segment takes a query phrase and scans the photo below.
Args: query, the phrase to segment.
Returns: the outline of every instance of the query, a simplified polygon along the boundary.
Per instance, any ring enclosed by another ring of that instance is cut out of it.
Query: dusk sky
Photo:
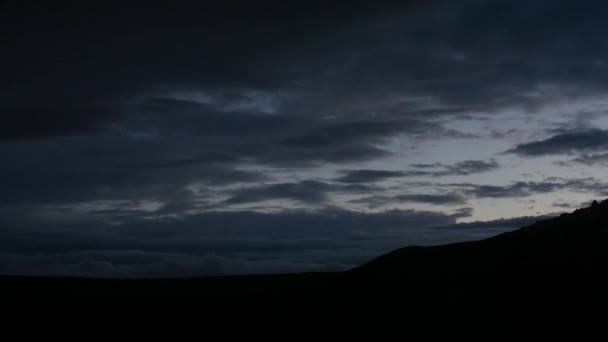
[[[0,273],[135,277],[182,277],[224,274],[345,270],[404,245],[432,245],[483,238],[533,222],[539,217],[573,210],[593,200],[608,197],[608,26],[608,6],[602,1],[503,0],[425,1],[374,1],[271,1],[249,2],[223,1],[219,4],[167,2],[164,7],[105,2],[23,4],[19,1],[0,3],[0,249]]]

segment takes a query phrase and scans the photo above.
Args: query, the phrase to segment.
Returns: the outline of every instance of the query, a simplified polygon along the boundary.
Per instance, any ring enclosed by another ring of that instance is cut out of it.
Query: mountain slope
[[[572,272],[577,267],[588,268],[594,266],[604,265],[608,260],[608,200],[601,203],[594,202],[590,207],[554,218],[540,221],[528,226],[483,240],[432,247],[408,247],[397,250],[375,259],[351,271],[351,272],[364,274],[368,273],[381,274],[394,277],[413,272],[440,273],[444,272],[451,273],[458,271],[481,272],[502,270],[500,271],[563,270],[567,268]]]

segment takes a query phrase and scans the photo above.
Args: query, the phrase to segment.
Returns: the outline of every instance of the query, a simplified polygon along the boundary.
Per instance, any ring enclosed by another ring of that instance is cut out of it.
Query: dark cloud
[[[547,155],[572,154],[593,151],[600,151],[608,148],[608,131],[597,129],[592,129],[583,131],[567,132],[555,135],[547,139],[518,145],[506,152],[528,157]]]
[[[435,205],[447,205],[449,206],[466,204],[468,198],[464,195],[460,193],[447,193],[443,194],[407,194],[392,196],[374,196],[349,201],[352,203],[365,204],[372,208],[376,208],[390,205],[408,203],[419,203]]]
[[[500,230],[506,229],[511,230],[524,227],[535,223],[539,221],[551,218],[550,214],[545,216],[528,216],[494,220],[488,221],[479,221],[467,223],[462,223],[438,227],[434,228],[442,230],[446,229],[467,230],[479,230],[486,231],[495,229]]]
[[[495,1],[489,2],[469,0],[458,4],[411,1],[341,2],[330,5],[315,1],[284,4],[272,1],[256,5],[204,5],[191,3],[141,7],[124,4],[33,6],[12,4],[4,5],[1,21],[8,53],[3,54],[2,103],[15,109],[10,121],[16,122],[2,140],[29,137],[84,133],[104,128],[118,116],[105,113],[75,115],[59,114],[61,108],[80,108],[87,104],[108,104],[115,113],[142,94],[167,90],[250,89],[280,94],[295,94],[287,111],[305,113],[313,117],[349,117],[353,120],[288,138],[284,142],[302,147],[318,145],[324,134],[353,129],[359,134],[394,133],[390,128],[375,126],[385,124],[387,118],[412,117],[424,118],[466,115],[471,108],[493,108],[517,103],[533,103],[539,100],[525,94],[540,82],[560,82],[579,81],[591,87],[603,82],[604,70],[596,60],[606,48],[601,29],[594,25],[605,17],[605,8],[594,0],[583,6],[574,1],[554,2]],[[19,119],[18,112],[29,111],[33,102],[42,108],[30,116],[48,124],[56,116],[60,118],[49,131],[26,126],[31,120]],[[435,97],[438,101],[424,109],[402,94],[411,94],[413,98]],[[355,126],[362,121],[376,128],[363,133]],[[229,103],[242,103],[243,97],[224,97]],[[334,145],[341,138],[323,140]]]
[[[282,183],[263,186],[241,188],[233,192],[231,197],[223,202],[225,204],[235,204],[252,203],[261,201],[283,199],[316,205],[322,204],[327,200],[330,193],[349,193],[353,194],[370,192],[373,188],[362,185],[352,185],[332,184],[324,182],[308,180],[295,183]]]
[[[376,170],[351,170],[342,172],[346,174],[336,180],[345,183],[371,183],[384,180],[386,179],[403,177],[405,175],[404,172],[398,171]]]
[[[411,13],[428,21],[408,20],[410,6],[381,1],[376,4],[323,5],[319,4],[240,6],[236,7],[180,5],[157,8],[148,5],[147,9],[108,5],[93,9],[76,5],[50,11],[60,17],[88,17],[85,25],[76,19],[65,20],[59,28],[43,16],[40,8],[24,10],[28,6],[5,11],[19,40],[12,41],[14,60],[3,65],[21,64],[31,66],[24,75],[13,75],[23,80],[11,80],[12,101],[41,103],[54,110],[68,104],[111,103],[114,111],[124,110],[124,104],[148,91],[167,90],[251,89],[276,94],[295,94],[295,99],[290,99],[286,112],[306,112],[308,117],[352,117],[346,122],[332,123],[282,140],[285,144],[301,147],[342,144],[358,137],[380,138],[401,132],[409,123],[396,120],[401,117],[429,117],[462,115],[468,107],[417,108],[386,89],[394,86],[397,92],[428,88],[451,88],[468,74],[473,64],[492,69],[482,79],[492,79],[492,72],[504,70],[504,66],[489,63],[463,62],[451,57],[460,54],[482,59],[471,52],[472,46],[454,46],[440,36],[448,32],[456,38],[480,34],[478,13],[486,8],[490,14],[497,8],[472,1],[454,9],[454,15],[436,14],[423,10]],[[41,133],[42,137],[51,134],[85,132],[107,126],[107,120],[94,113],[75,117],[76,121],[59,120],[54,125],[57,132]],[[242,96],[224,96],[224,101],[232,108],[243,102]],[[38,86],[24,83],[34,75],[45,76]],[[43,38],[34,38],[28,22],[39,28],[33,32],[46,32]],[[467,91],[475,96],[487,88],[489,83]],[[36,131],[20,133],[14,128],[12,136],[31,136]],[[221,134],[228,125],[216,130],[211,123],[207,131]],[[455,138],[464,134],[447,129],[444,133]],[[403,45],[418,45],[418,49],[402,49]],[[502,11],[517,18],[518,11]],[[250,131],[231,127],[241,135]],[[87,87],[74,87],[85,79]],[[480,21],[496,30],[493,22]],[[460,90],[451,90],[456,93],[447,97],[461,96]],[[47,121],[55,115],[40,114]],[[418,44],[421,37],[427,37],[425,44]],[[16,20],[25,13],[28,20]],[[359,105],[348,107],[356,98]],[[71,15],[80,11],[91,15]],[[429,129],[429,134],[437,134],[437,129]],[[94,122],[104,123],[89,127]],[[388,13],[397,13],[387,19]],[[23,126],[30,120],[22,120]]]
[[[380,139],[386,139],[404,130],[394,123],[390,122],[369,122],[356,122],[334,125],[323,127],[307,136],[289,138],[283,141],[284,144],[289,145],[306,148],[313,148],[323,146],[331,146],[349,143],[363,138]]]
[[[278,80],[272,77],[272,65],[285,58],[284,54],[295,44],[317,39],[330,32],[361,22],[365,22],[376,15],[390,11],[393,5],[384,1],[374,5],[362,2],[328,5],[317,2],[303,2],[286,5],[273,0],[252,6],[247,4],[199,4],[187,1],[172,4],[140,6],[110,3],[81,5],[73,3],[34,6],[15,4],[2,4],[1,29],[8,34],[3,41],[9,52],[2,55],[2,104],[12,105],[1,113],[10,125],[3,125],[1,140],[43,137],[66,134],[87,133],[104,128],[116,118],[115,114],[131,98],[153,88],[175,85],[179,87],[235,87],[276,88]],[[111,104],[112,114],[98,109],[104,104]],[[31,108],[33,102],[39,107]]]
[[[389,155],[389,152],[377,147],[372,143],[377,138],[382,137],[382,133],[363,124],[344,123],[352,129],[340,126],[324,127],[324,123],[309,117],[272,115],[235,112],[225,112],[206,104],[180,100],[152,99],[154,111],[160,115],[153,117],[156,121],[151,130],[168,138],[176,134],[181,134],[186,141],[198,145],[208,155],[223,155],[231,157],[236,162],[246,159],[272,165],[308,167],[324,163],[345,163],[375,159]],[[308,143],[291,143],[292,137],[302,135],[317,130],[327,130],[329,133],[307,138]],[[139,128],[150,124],[150,114],[140,120],[126,124]],[[172,117],[179,112],[180,118]]]
[[[22,142],[15,146],[8,144],[0,144],[4,167],[0,168],[0,184],[4,190],[0,194],[1,202],[5,205],[16,203],[45,203],[49,204],[74,203],[93,200],[106,200],[153,199],[165,202],[191,199],[195,196],[204,197],[206,193],[195,193],[188,187],[194,184],[202,184],[208,186],[216,186],[269,180],[270,176],[259,171],[239,169],[223,160],[219,156],[198,154],[196,148],[175,150],[167,143],[146,139],[135,139],[119,134],[105,135],[101,140],[88,137],[77,137],[58,139],[51,142],[36,141]],[[196,163],[182,161],[192,161],[192,157],[196,159]]]
[[[496,170],[501,166],[493,159],[489,161],[469,160],[461,162],[451,165],[445,165],[445,171],[439,171],[437,174],[441,174],[443,172],[443,175],[469,175],[479,173],[487,172]]]
[[[441,205],[453,205],[462,204],[466,203],[466,198],[462,194],[454,193],[450,193],[448,194],[422,194],[400,195],[394,197],[391,199],[401,202],[414,202],[430,204]]]
[[[441,163],[434,163],[432,164],[411,164],[408,166],[418,169],[428,169],[439,168],[443,166],[443,164]]]

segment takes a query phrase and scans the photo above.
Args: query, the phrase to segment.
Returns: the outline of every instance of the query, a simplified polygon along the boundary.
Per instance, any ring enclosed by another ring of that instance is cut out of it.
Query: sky
[[[608,179],[603,171],[608,164],[608,26],[608,5],[601,1],[498,0],[428,1],[298,1],[223,2],[216,4],[173,1],[162,4],[113,2],[0,2],[0,159],[0,273],[112,277],[185,277],[228,274],[347,270],[395,248],[410,245],[432,245],[485,238],[608,196]]]

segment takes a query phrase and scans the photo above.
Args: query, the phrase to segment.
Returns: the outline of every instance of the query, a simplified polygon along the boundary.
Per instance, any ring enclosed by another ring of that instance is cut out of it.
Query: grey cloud
[[[574,205],[570,204],[571,203],[560,202],[556,202],[551,205],[554,207],[564,209],[570,209],[574,208]]]
[[[457,209],[453,215],[452,213],[452,217],[459,218],[466,218],[471,217],[474,211],[474,208],[469,207],[465,207],[463,208]]]
[[[575,179],[549,178],[539,182],[532,182],[519,181],[504,185],[489,185],[465,183],[444,184],[444,186],[451,188],[456,188],[463,192],[465,195],[476,198],[510,198],[525,197],[537,194],[556,193],[562,190],[577,192],[585,192],[594,193],[600,195],[607,193],[608,185],[601,181],[593,178]]]
[[[573,159],[565,161],[558,162],[558,165],[565,166],[577,165],[594,166],[603,166],[608,165],[608,153],[593,153],[589,154],[585,153]]]
[[[462,176],[493,171],[499,169],[501,165],[495,160],[493,159],[489,161],[473,160],[469,160],[453,164],[445,164],[441,163],[429,164],[412,164],[411,166],[418,170],[414,170],[406,171],[404,175],[413,177],[422,176],[438,177],[449,176]]]
[[[465,193],[477,198],[500,198],[523,197],[541,193],[549,193],[565,187],[566,185],[561,183],[547,182],[517,182],[504,186],[482,185],[469,185],[465,186]]]
[[[432,177],[455,176],[461,176],[479,173],[489,172],[500,168],[500,164],[493,159],[489,161],[469,160],[453,164],[433,163],[435,164],[410,164],[415,170],[396,171],[394,170],[343,170],[344,176],[337,178],[336,181],[347,183],[372,183],[393,178],[431,176]]]

